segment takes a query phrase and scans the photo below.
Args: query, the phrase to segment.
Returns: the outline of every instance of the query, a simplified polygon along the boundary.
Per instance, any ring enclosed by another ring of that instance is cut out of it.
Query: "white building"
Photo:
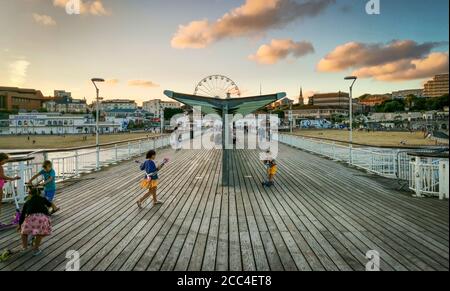
[[[143,110],[144,110],[156,116],[160,116],[161,112],[167,108],[169,108],[176,109],[181,108],[181,104],[177,102],[169,101],[163,101],[159,99],[155,99],[143,103]]]
[[[391,122],[396,120],[401,121],[414,121],[423,120],[424,118],[424,114],[420,112],[402,112],[400,113],[371,113],[369,116],[370,121],[375,122]]]
[[[76,99],[74,99],[70,97],[56,97],[50,101],[48,101],[43,104],[43,108],[45,109],[49,112],[68,113],[87,113],[88,107],[87,109],[87,104],[86,100]]]
[[[21,113],[17,115],[10,115],[9,120],[9,135],[32,135],[36,134],[41,135],[78,134],[84,134],[95,133],[96,126],[95,121],[91,116],[85,115],[65,115],[58,113]],[[99,127],[101,133],[113,133],[119,131],[121,125],[107,122],[102,122]]]
[[[422,89],[411,89],[407,90],[403,90],[397,91],[392,92],[392,99],[406,99],[409,95],[413,95],[420,98],[424,97],[424,90]]]
[[[57,98],[72,98],[72,96],[71,92],[68,92],[64,90],[54,90],[54,97]]]
[[[5,119],[0,119],[0,135],[8,135],[9,133],[9,120]]]
[[[115,99],[113,100],[105,100],[101,101],[100,106],[100,111],[104,111],[121,110],[136,110],[138,106],[137,107],[137,103],[133,100],[123,99]],[[94,101],[92,109],[95,110],[96,108],[96,104]]]

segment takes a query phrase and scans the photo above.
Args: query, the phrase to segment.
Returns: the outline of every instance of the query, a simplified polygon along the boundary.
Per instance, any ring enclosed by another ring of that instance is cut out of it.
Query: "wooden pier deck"
[[[68,250],[78,251],[81,256],[81,270],[228,270],[237,271],[328,270],[333,271],[364,270],[368,261],[365,256],[370,249],[381,253],[381,270],[449,270],[449,201],[412,198],[409,193],[395,191],[381,179],[323,158],[285,146],[280,144],[279,169],[276,187],[264,189],[261,184],[266,171],[258,159],[258,151],[236,150],[232,156],[230,177],[232,186],[221,187],[221,151],[196,150],[175,152],[170,149],[160,151],[159,158],[169,157],[173,160],[161,173],[159,194],[165,204],[155,207],[147,206],[142,212],[137,209],[135,202],[143,193],[138,184],[143,176],[134,162],[130,161],[83,177],[80,181],[60,187],[57,202],[64,209],[53,218],[54,234],[44,241],[42,256],[32,257],[30,253],[21,254],[0,265],[0,270],[65,270]],[[0,232],[0,249],[17,247],[20,241],[15,230]],[[5,209],[2,220],[13,212],[9,206]]]

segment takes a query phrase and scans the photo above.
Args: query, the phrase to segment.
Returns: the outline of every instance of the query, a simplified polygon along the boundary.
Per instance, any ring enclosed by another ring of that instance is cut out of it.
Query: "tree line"
[[[440,97],[432,98],[428,98],[418,97],[414,95],[410,95],[402,101],[402,99],[396,100],[388,100],[379,105],[374,107],[375,112],[384,113],[389,113],[409,111],[421,112],[424,111],[439,111],[449,106],[449,93]]]

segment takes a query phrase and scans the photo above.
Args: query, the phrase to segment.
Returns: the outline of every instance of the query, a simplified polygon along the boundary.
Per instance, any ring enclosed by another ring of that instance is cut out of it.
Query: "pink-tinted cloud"
[[[383,81],[394,81],[411,80],[429,78],[437,74],[449,72],[449,53],[436,52],[438,53],[432,53],[421,59],[405,60],[389,63],[377,66],[365,67],[355,71],[354,74],[362,78],[372,78]]]
[[[115,85],[119,84],[120,81],[117,79],[109,79],[105,81],[106,84],[111,86],[115,86]]]
[[[50,16],[41,14],[33,13],[33,18],[35,22],[41,25],[46,26],[54,26],[57,24],[55,20]]]
[[[137,87],[152,88],[159,87],[159,85],[151,81],[145,80],[131,80],[129,81],[128,82],[128,86]]]
[[[102,16],[109,15],[112,13],[104,7],[102,0],[53,0],[53,5],[57,7],[60,7],[65,9],[67,4],[71,1],[79,1],[80,5],[80,13],[83,14],[88,14],[96,16]]]
[[[256,54],[249,56],[249,59],[257,62],[261,64],[276,64],[281,60],[285,59],[290,56],[296,58],[300,58],[308,54],[314,53],[314,48],[312,44],[304,41],[296,42],[290,39],[273,39],[270,44],[266,44],[261,46],[258,50]]]
[[[432,50],[445,44],[432,42],[420,44],[411,40],[403,40],[401,41],[395,41],[388,44],[367,44],[355,42],[351,42],[337,47],[320,61],[317,67],[320,72],[339,72],[354,69],[354,74],[362,78],[374,78],[378,80],[392,81],[403,80],[410,80],[430,77],[435,74],[441,72],[446,65],[448,70],[448,53],[432,53]]]
[[[301,2],[293,0],[247,0],[243,5],[227,13],[220,18],[214,21],[210,21],[206,19],[193,21],[186,25],[181,25],[173,38],[171,43],[174,48],[184,49],[185,48],[204,48],[215,42],[225,38],[240,37],[245,37],[259,35],[271,29],[282,28],[288,24],[296,20],[316,16],[322,12],[329,6],[335,2],[335,0],[305,0]]]

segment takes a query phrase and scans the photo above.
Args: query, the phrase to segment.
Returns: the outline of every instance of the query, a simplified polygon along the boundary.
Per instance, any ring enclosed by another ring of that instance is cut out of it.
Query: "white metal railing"
[[[416,197],[433,196],[438,197],[441,199],[449,199],[449,161],[444,159],[428,158],[413,156],[410,163],[410,171],[409,188],[414,191]]]
[[[354,166],[385,177],[392,178],[396,178],[397,168],[397,157],[399,150],[392,150],[369,148],[359,148],[347,146],[333,142],[324,141],[316,139],[280,134],[278,140],[282,143],[323,156],[333,159],[333,160],[348,163]]]
[[[22,159],[16,159],[4,165],[5,175],[9,177],[15,177],[19,176],[22,179],[14,181],[8,181],[5,185],[3,191],[3,202],[13,201],[14,197],[14,192],[17,196],[19,203],[23,203],[24,199],[26,195],[26,187],[25,182],[29,180],[33,176],[34,168],[32,164],[31,165],[32,158],[24,158]]]
[[[18,176],[22,178],[17,181],[7,183],[4,189],[3,201],[8,202],[13,200],[13,190],[16,190],[20,203],[26,196],[26,183],[32,176],[40,171],[43,160],[50,160],[56,173],[57,182],[79,177],[81,174],[99,170],[105,167],[140,156],[152,149],[159,149],[170,145],[170,135],[165,135],[142,140],[138,140],[125,143],[121,143],[111,144],[97,148],[83,149],[68,151],[62,150],[58,152],[52,151],[43,151],[25,159],[12,162],[5,165],[6,175],[13,177]]]
[[[448,186],[449,176],[449,169],[448,158],[419,158],[407,155],[410,151],[399,149],[386,149],[371,147],[361,148],[317,139],[283,134],[279,134],[279,142],[329,158],[338,161],[344,162],[380,176],[407,181],[411,190],[415,192],[417,197],[422,197],[423,195],[440,197],[441,199],[448,198],[449,194]],[[434,149],[423,149],[418,152],[425,153],[431,153]]]

